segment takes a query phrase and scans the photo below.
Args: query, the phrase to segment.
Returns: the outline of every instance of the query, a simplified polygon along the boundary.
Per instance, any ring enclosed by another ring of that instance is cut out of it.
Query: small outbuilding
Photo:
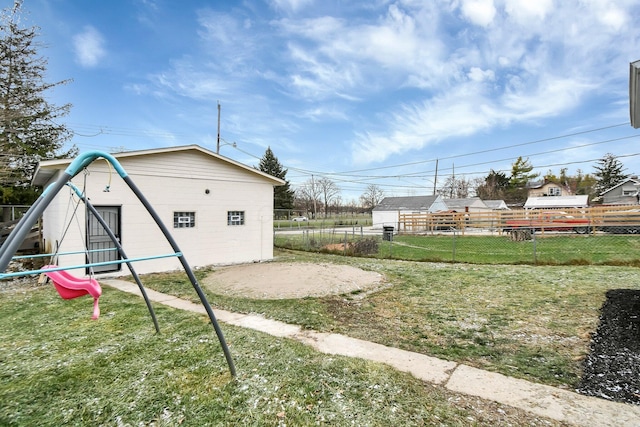
[[[485,212],[491,210],[481,199],[477,197],[471,198],[461,198],[443,199],[448,211],[457,212]]]
[[[177,243],[191,267],[265,261],[273,258],[273,208],[274,186],[284,185],[284,181],[196,145],[183,146],[117,153],[113,155],[153,207]],[[107,161],[97,160],[90,164],[84,171],[73,178],[72,183],[84,192],[92,204],[118,238],[128,258],[151,258],[134,264],[135,270],[139,273],[172,271],[182,267],[176,257],[156,258],[152,257],[174,252],[144,207]],[[120,260],[115,246],[91,212],[87,212],[70,191],[60,191],[44,212],[42,220],[42,232],[46,252],[54,252],[59,245],[61,252],[79,251],[81,253],[59,256],[57,264],[64,267],[82,265],[87,257],[92,262],[107,262]],[[57,179],[74,159],[40,161],[36,170],[32,184],[46,187]],[[115,263],[93,268],[95,273],[129,274],[120,264]],[[83,275],[88,271],[70,270],[73,275]]]
[[[442,211],[446,211],[447,207],[440,195],[432,195],[430,196],[385,197],[372,211],[372,216],[373,228],[380,229],[386,226],[397,227],[399,222],[400,214],[432,213]]]

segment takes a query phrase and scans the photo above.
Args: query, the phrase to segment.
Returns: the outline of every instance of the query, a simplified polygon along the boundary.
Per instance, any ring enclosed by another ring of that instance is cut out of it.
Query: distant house
[[[588,201],[588,195],[574,195],[572,196],[539,197],[529,197],[524,205],[524,209],[551,209],[574,208],[585,208],[589,206]]]
[[[447,207],[447,210],[451,211],[460,212],[478,212],[489,211],[491,210],[480,198],[474,197],[476,198],[465,198],[445,199],[443,200]]]
[[[602,200],[602,204],[609,205],[620,205],[639,204],[638,192],[640,188],[640,180],[636,177],[631,177],[612,187],[604,191],[600,195],[600,199]]]
[[[433,195],[429,196],[385,197],[372,211],[372,216],[373,228],[381,228],[384,226],[391,226],[398,227],[399,217],[400,214],[422,213],[431,213],[448,210],[447,206],[440,195]]]
[[[527,183],[528,194],[527,192],[528,197],[544,197],[555,196],[553,197],[562,196],[568,196],[572,195],[570,189],[555,182],[546,179],[542,181],[537,181]]]
[[[485,205],[489,207],[492,210],[510,210],[510,209],[507,205],[504,200],[484,200]]]
[[[118,153],[113,155],[153,207],[177,243],[191,267],[269,260],[273,258],[273,202],[274,186],[282,185],[284,181],[196,145],[183,146]],[[107,161],[97,160],[87,166],[86,173],[79,174],[71,180],[79,189],[84,189],[91,203],[117,236],[129,258],[139,258],[174,253],[138,199]],[[58,264],[63,267],[85,264],[85,242],[92,252],[88,255],[92,262],[118,261],[118,254],[110,249],[115,246],[89,211],[87,219],[83,207],[76,211],[78,218],[72,219],[70,192],[60,191],[43,213],[43,234],[46,252],[54,251],[65,230],[61,251],[79,251],[79,253],[59,257]],[[33,184],[45,187],[57,179],[74,159],[42,160],[36,169]],[[169,271],[180,268],[179,259],[173,257],[146,260],[132,264],[138,273]],[[110,264],[94,268],[94,272],[117,274],[129,272],[119,264]],[[84,269],[73,270],[71,274],[84,275]]]

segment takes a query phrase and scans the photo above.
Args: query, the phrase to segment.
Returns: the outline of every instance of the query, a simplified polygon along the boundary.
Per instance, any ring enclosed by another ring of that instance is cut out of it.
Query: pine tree
[[[536,173],[531,173],[533,167],[528,159],[524,159],[520,156],[512,165],[512,169],[510,181],[510,186],[515,189],[524,188],[530,180],[537,178],[540,175]]]
[[[504,199],[505,193],[509,186],[510,180],[504,172],[497,172],[492,169],[488,175],[484,179],[481,185],[477,187],[476,192],[477,196],[484,200],[493,200]]]
[[[624,173],[625,168],[621,162],[611,153],[607,153],[602,159],[598,160],[598,164],[593,168],[597,171],[594,174],[597,181],[595,186],[596,194],[599,194],[623,181],[628,178],[628,175]]]
[[[284,185],[275,187],[274,192],[274,209],[293,209],[294,194],[293,190],[291,190],[289,181],[286,180],[287,169],[284,169],[269,147],[268,147],[260,161],[258,169],[270,175],[285,181]]]
[[[62,152],[64,143],[70,139],[71,131],[57,121],[68,113],[71,105],[55,106],[46,100],[45,93],[56,86],[68,83],[69,79],[52,84],[44,81],[48,61],[38,55],[38,27],[20,27],[22,0],[16,0],[13,7],[4,9],[0,18],[0,187],[3,203],[27,203],[33,201],[23,199],[35,196],[29,187],[38,160],[74,156],[78,150],[74,147],[66,152]]]

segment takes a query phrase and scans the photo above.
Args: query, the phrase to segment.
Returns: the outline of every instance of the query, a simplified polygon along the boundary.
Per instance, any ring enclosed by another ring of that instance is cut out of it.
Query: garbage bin
[[[393,239],[394,226],[383,226],[383,240],[388,241],[392,241]]]

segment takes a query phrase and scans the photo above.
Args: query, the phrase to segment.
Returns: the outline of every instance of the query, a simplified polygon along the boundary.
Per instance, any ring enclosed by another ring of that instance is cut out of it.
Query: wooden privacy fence
[[[451,212],[421,213],[399,213],[397,228],[398,233],[409,233],[454,231],[464,233],[468,231],[486,231],[502,233],[518,229],[527,229],[541,232],[556,231],[576,232],[582,234],[599,232],[634,234],[640,233],[640,205],[626,205],[624,206],[601,206],[576,209],[570,208],[550,210],[527,210],[523,209],[499,211]]]

